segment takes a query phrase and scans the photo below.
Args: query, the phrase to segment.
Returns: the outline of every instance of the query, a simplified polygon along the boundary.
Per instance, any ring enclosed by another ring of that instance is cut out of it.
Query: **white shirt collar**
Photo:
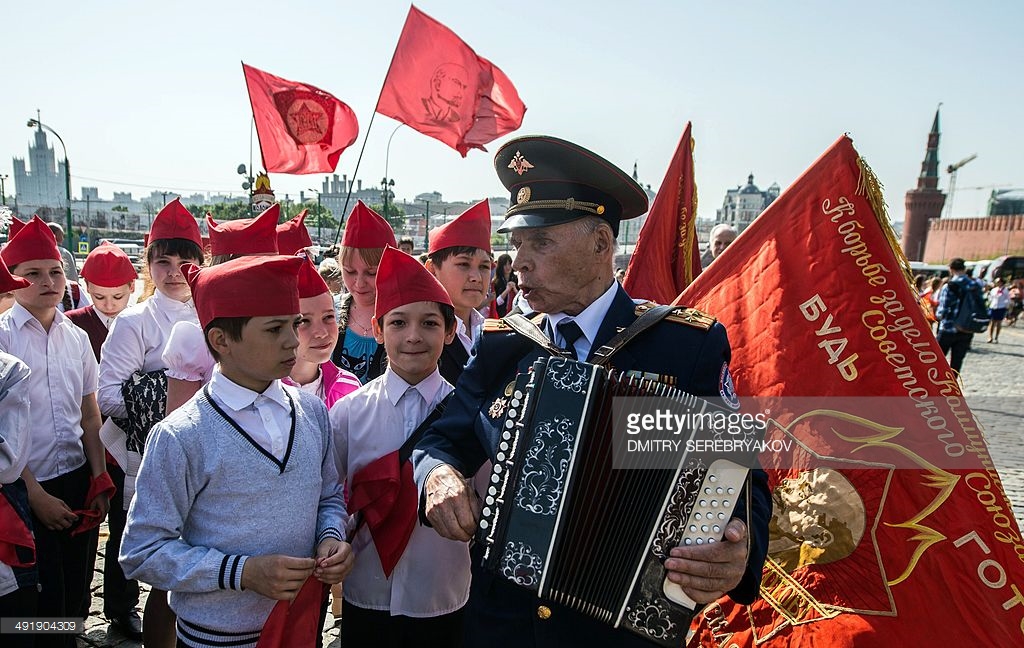
[[[93,308],[93,313],[106,328],[109,329],[113,321],[114,317],[109,317],[94,307]]]
[[[388,366],[383,375],[385,395],[392,405],[397,406],[399,400],[405,392],[409,389],[410,385]],[[435,368],[434,372],[413,386],[420,394],[428,405],[432,403],[444,381],[439,370]]]
[[[185,302],[181,302],[175,299],[168,297],[158,290],[155,290],[151,298],[153,301],[154,306],[166,312],[191,312],[195,310],[194,304],[191,298]]]
[[[26,324],[30,321],[37,321],[33,314],[16,301],[10,310],[10,316],[19,330]],[[51,329],[67,320],[63,312],[57,308]]]
[[[253,405],[257,398],[261,395],[282,406],[286,409],[290,409],[290,405],[280,380],[274,380],[264,392],[259,393],[239,385],[222,374],[218,367],[214,372],[210,382],[210,388],[217,396],[220,401],[234,411],[238,412]]]
[[[470,323],[468,330],[463,318],[456,317],[456,329],[459,339],[463,341],[463,345],[469,352],[479,333],[486,318],[475,309],[470,309],[469,319]]]
[[[592,345],[603,321],[614,300],[618,287],[618,282],[613,280],[609,288],[597,299],[576,316],[571,316],[561,312],[547,315],[547,320],[552,331],[556,331],[558,324],[567,319],[575,321],[582,331],[588,342]]]

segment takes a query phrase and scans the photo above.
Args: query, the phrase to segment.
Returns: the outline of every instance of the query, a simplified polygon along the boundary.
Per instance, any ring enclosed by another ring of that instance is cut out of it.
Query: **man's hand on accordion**
[[[425,514],[436,532],[443,537],[458,541],[467,541],[471,539],[476,530],[481,508],[480,501],[473,489],[459,472],[447,464],[441,464],[430,472],[425,483]]]
[[[748,555],[747,528],[745,522],[733,517],[726,528],[723,540],[717,543],[695,546],[677,547],[670,550],[670,557],[665,562],[668,579],[678,584],[691,599],[700,604],[709,603],[721,597],[738,586],[745,572]]]

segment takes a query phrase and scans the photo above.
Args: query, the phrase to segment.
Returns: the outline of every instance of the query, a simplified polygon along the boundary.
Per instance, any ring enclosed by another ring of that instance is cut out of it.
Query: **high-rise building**
[[[946,197],[938,188],[938,177],[939,112],[937,108],[927,143],[926,153],[918,180],[917,188],[906,192],[905,203],[906,209],[902,235],[902,248],[909,261],[922,261],[924,254],[930,220],[940,218]]]
[[[34,133],[34,143],[29,146],[29,169],[24,158],[12,158],[15,189],[19,211],[28,214],[45,206],[55,211],[66,209],[66,170],[63,161],[56,163],[54,150],[48,143],[46,134],[40,125]]]

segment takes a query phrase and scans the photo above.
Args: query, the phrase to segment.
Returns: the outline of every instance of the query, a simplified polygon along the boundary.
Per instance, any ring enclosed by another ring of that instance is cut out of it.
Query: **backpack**
[[[989,310],[979,285],[971,279],[964,283],[950,281],[949,287],[956,286],[956,293],[960,302],[953,320],[957,331],[967,333],[980,333],[986,331],[990,323]]]

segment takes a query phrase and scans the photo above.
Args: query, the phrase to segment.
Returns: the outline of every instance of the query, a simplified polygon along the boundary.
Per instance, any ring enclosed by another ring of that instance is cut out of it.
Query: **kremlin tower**
[[[917,188],[906,193],[905,204],[906,209],[902,237],[902,247],[909,261],[922,261],[930,220],[940,217],[946,197],[938,188],[939,109],[937,109],[931,130],[929,134],[926,152],[918,182]]]

